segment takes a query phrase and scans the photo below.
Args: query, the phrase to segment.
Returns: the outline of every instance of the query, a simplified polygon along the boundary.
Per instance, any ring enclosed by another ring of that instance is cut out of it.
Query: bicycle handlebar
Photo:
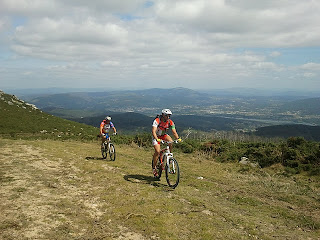
[[[176,144],[180,142],[178,140],[168,141],[161,140],[161,142],[159,143],[166,144],[175,143]]]

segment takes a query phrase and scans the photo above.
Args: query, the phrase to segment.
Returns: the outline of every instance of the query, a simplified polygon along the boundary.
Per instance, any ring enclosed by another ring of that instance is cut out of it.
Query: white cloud
[[[312,78],[316,76],[318,76],[314,73],[310,72],[306,72],[302,75],[307,78]]]
[[[38,16],[56,16],[55,12],[63,9],[59,5],[56,1],[48,0],[1,0],[0,5],[0,12],[10,15],[11,14],[25,16],[29,16],[33,17]]]
[[[117,61],[105,61],[100,64],[103,66],[118,66],[121,64]]]
[[[0,32],[4,30],[2,29],[4,29],[6,24],[5,20],[0,18]]]
[[[320,72],[320,63],[306,63],[308,64],[303,64],[301,67],[301,69],[307,70],[318,71]]]
[[[281,56],[281,53],[277,51],[274,51],[269,54],[271,57],[276,57]]]
[[[117,52],[117,47],[125,42],[127,38],[127,30],[112,22],[102,23],[93,18],[89,18],[81,22],[75,22],[69,19],[62,19],[58,21],[52,19],[46,18],[37,23],[37,21],[28,23],[26,26],[17,27],[15,35],[15,43],[12,47],[18,54],[36,57],[60,60],[68,59],[89,60],[96,57],[101,58],[104,53],[111,52]]]
[[[270,62],[257,62],[257,63],[253,65],[253,68],[259,69],[270,70],[277,71],[281,71],[281,68],[274,63]]]
[[[32,75],[34,73],[31,71],[26,71],[28,72],[24,72],[23,75],[29,76],[27,75]]]
[[[0,64],[12,69],[5,75],[10,79],[14,78],[14,73],[19,71],[21,61],[29,62],[36,61],[37,74],[32,75],[45,78],[47,70],[51,71],[50,78],[65,79],[77,79],[84,84],[88,79],[86,74],[91,75],[91,82],[99,83],[106,77],[119,80],[115,84],[128,84],[135,78],[143,82],[142,86],[152,85],[154,81],[162,80],[172,84],[185,82],[189,87],[201,85],[205,86],[215,81],[220,85],[233,86],[247,81],[249,85],[258,83],[259,79],[265,84],[269,74],[274,79],[281,73],[280,79],[290,79],[289,67],[290,63],[271,62],[280,61],[286,52],[281,49],[293,49],[297,47],[318,47],[320,40],[320,14],[320,1],[278,0],[263,1],[249,0],[157,0],[147,6],[145,0],[131,0],[115,1],[95,0],[91,1],[79,0],[0,0],[0,34],[8,39],[2,46],[7,52],[11,51],[11,62],[0,59]],[[294,74],[302,76],[306,72],[318,71],[319,65],[315,59],[314,63],[303,63],[294,68]],[[11,26],[19,26],[13,29],[7,29],[11,20]],[[24,20],[18,23],[16,17],[20,17]],[[21,74],[27,70],[21,68]],[[265,50],[259,52],[260,47]]]
[[[320,17],[318,13],[320,6],[320,2],[316,1],[266,1],[269,3],[264,3],[260,1],[227,1],[219,0],[213,1],[199,0],[193,1],[183,0],[174,2],[167,0],[165,1],[157,1],[156,8],[157,17],[162,21],[175,25],[183,31],[200,32],[207,32],[211,34],[211,40],[213,44],[225,44],[232,47],[237,47],[241,44],[243,46],[257,46],[262,44],[269,47],[292,46],[305,46],[305,44],[310,44],[317,45],[317,41],[320,39],[319,26],[316,22],[320,21]],[[190,5],[194,7],[190,11]]]

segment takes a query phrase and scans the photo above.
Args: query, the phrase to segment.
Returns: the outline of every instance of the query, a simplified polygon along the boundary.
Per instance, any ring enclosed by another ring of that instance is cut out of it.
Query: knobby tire
[[[172,158],[170,158],[168,162],[168,164],[166,164],[165,170],[166,176],[166,180],[168,184],[171,188],[175,188],[178,186],[180,178],[180,172],[178,163],[176,159]]]
[[[116,157],[116,151],[114,146],[111,142],[109,145],[109,156],[111,161],[115,161]]]
[[[105,143],[103,143],[102,146],[101,151],[103,160],[104,159],[108,158],[107,157],[107,147]]]

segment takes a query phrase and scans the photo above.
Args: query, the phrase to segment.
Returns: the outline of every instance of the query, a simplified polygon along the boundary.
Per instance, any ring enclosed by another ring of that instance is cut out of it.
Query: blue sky
[[[82,0],[0,0],[0,89],[23,88],[64,88],[139,89],[158,87],[166,88],[177,87],[185,87],[195,89],[215,89],[241,87],[265,89],[292,89],[320,91],[320,1],[308,0],[271,0],[267,1],[245,0],[157,0],[153,1],[137,0],[108,1],[100,0],[86,1]]]

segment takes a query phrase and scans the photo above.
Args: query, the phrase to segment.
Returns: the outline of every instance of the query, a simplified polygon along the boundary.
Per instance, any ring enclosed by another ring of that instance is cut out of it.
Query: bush
[[[134,136],[134,142],[140,147],[148,147],[152,146],[152,137],[150,133],[140,133],[142,134],[138,134]]]
[[[190,144],[186,142],[183,142],[179,144],[178,147],[178,148],[182,150],[183,153],[192,153],[194,151],[194,147]]]
[[[302,137],[291,137],[287,139],[287,146],[291,148],[297,148],[297,147],[305,144],[308,142]]]

